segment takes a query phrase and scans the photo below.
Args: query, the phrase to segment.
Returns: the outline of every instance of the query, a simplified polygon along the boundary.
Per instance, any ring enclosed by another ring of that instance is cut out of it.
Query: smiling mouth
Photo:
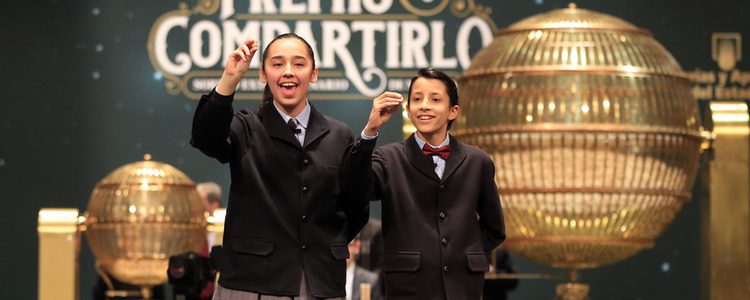
[[[434,119],[434,116],[430,116],[422,115],[423,116],[418,116],[417,119],[420,120],[425,121],[429,120]]]
[[[297,89],[298,85],[297,83],[289,82],[283,82],[285,83],[280,83],[279,86],[281,89],[282,94],[286,96],[291,96],[295,94]]]

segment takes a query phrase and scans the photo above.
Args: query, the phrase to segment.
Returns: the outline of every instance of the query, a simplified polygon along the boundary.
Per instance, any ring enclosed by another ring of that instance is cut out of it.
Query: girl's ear
[[[262,83],[267,83],[267,81],[265,73],[263,70],[262,66],[261,68],[258,69],[259,74],[259,78]]]
[[[319,68],[315,67],[312,72],[310,82],[313,83],[317,81],[318,77],[318,69]]]

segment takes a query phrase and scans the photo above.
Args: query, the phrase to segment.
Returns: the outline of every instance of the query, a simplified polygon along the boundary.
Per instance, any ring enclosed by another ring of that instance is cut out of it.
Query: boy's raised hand
[[[403,101],[403,97],[398,93],[387,91],[374,99],[372,108],[366,127],[365,125],[364,133],[369,136],[376,136],[379,130],[393,115],[400,107]]]
[[[220,94],[225,95],[229,95],[233,93],[242,78],[249,68],[250,62],[257,51],[259,45],[257,41],[250,39],[248,39],[228,56],[225,68],[216,90]]]

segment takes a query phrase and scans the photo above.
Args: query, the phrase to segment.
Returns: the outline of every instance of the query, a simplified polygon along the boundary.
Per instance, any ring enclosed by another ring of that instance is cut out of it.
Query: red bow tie
[[[441,157],[442,159],[447,160],[450,154],[451,150],[451,149],[450,145],[446,145],[441,147],[435,148],[426,143],[425,143],[422,149],[422,153],[426,156],[437,155]]]

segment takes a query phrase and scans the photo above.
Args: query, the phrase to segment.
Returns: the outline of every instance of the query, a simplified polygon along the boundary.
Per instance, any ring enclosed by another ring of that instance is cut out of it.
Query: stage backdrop
[[[493,31],[531,15],[567,6],[567,1],[535,0],[494,1],[484,0],[256,0],[174,1],[170,0],[92,1],[49,0],[6,3],[1,11],[0,79],[2,98],[0,113],[0,185],[4,238],[0,243],[4,299],[35,299],[37,291],[37,211],[42,207],[73,207],[84,211],[94,184],[118,166],[141,159],[145,152],[182,170],[195,181],[217,180],[226,189],[229,185],[229,169],[189,146],[191,120],[199,95],[214,87],[228,52],[246,37],[259,38],[264,46],[278,33],[295,31],[314,44],[321,79],[310,94],[312,103],[321,111],[349,124],[355,134],[359,132],[367,119],[371,98],[386,90],[404,91],[418,67],[436,66],[458,77],[479,49],[491,41]],[[577,6],[613,15],[650,30],[694,78],[696,95],[701,99],[749,99],[750,65],[741,59],[750,55],[743,38],[750,38],[750,2],[737,0],[712,1],[592,0],[578,2]],[[592,284],[591,299],[699,299],[701,294],[700,198],[694,197],[657,241],[655,247],[621,263],[582,273],[582,280]],[[512,295],[511,299],[552,299],[555,282],[526,279]],[[258,60],[241,84],[234,107],[255,106],[262,86],[257,79]],[[82,241],[80,299],[90,299],[95,279],[92,253]],[[381,133],[382,144],[401,139],[401,120],[395,119]],[[529,273],[556,271],[516,258],[517,270]],[[379,205],[375,205],[372,216],[379,217]]]

